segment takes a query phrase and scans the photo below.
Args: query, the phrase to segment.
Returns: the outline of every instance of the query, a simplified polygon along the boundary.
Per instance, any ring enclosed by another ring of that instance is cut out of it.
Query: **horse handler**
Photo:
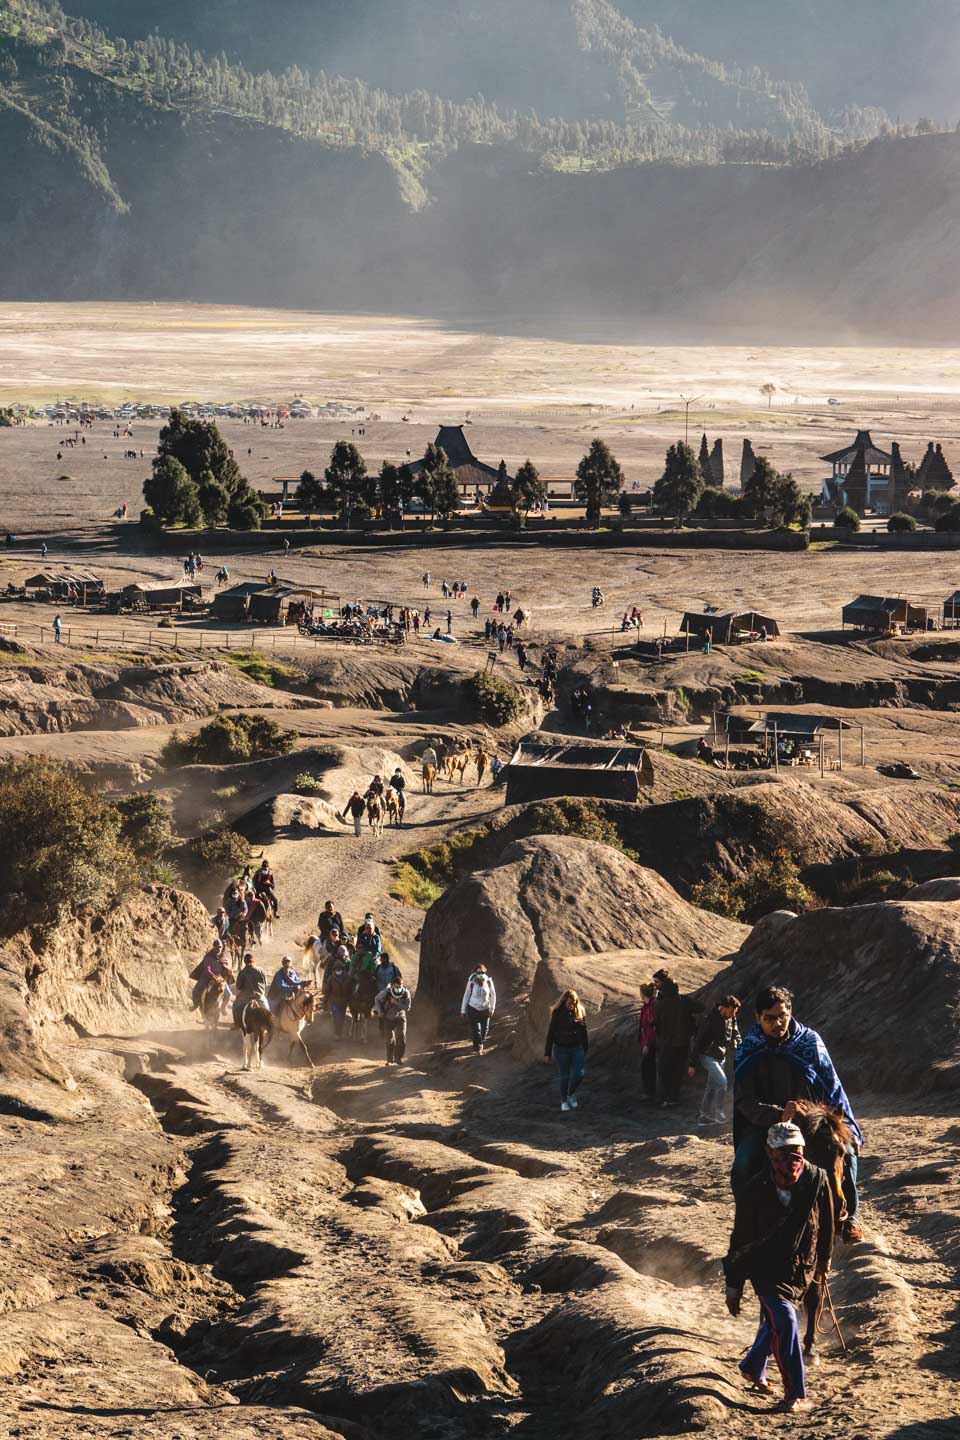
[[[815,1278],[826,1278],[834,1241],[834,1203],[827,1174],[805,1161],[803,1133],[793,1123],[778,1123],[769,1128],[766,1139],[766,1166],[737,1193],[734,1227],[724,1264],[726,1306],[731,1315],[739,1316],[744,1285],[748,1279],[760,1301],[760,1323],[756,1337],[739,1367],[750,1387],[767,1394],[771,1391],[766,1376],[769,1357],[773,1352],[785,1391],[779,1408],[789,1413],[810,1409],[796,1309]]]

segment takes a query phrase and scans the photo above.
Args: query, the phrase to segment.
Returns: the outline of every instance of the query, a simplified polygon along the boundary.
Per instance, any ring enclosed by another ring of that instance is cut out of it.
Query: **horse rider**
[[[255,965],[253,954],[248,951],[243,957],[243,962],[236,981],[233,1015],[234,1026],[239,1028],[241,1012],[246,1005],[255,1000],[270,1008],[266,993],[267,985],[265,972]]]
[[[317,924],[317,934],[319,939],[326,941],[332,930],[336,929],[341,936],[345,931],[342,915],[335,909],[333,900],[326,900],[323,909],[319,914]]]
[[[280,969],[274,975],[267,993],[267,998],[272,1008],[277,1007],[285,1000],[295,998],[301,991],[309,986],[311,982],[305,979],[301,979],[293,968],[292,956],[286,955],[282,957]]]
[[[421,757],[421,764],[423,768],[432,767],[436,770],[439,764],[437,751],[432,745],[428,745],[422,753]]]
[[[377,995],[389,987],[395,978],[401,978],[401,971],[391,959],[388,953],[384,951],[380,955],[375,972],[375,977],[377,984]]]
[[[229,934],[230,926],[230,919],[224,906],[219,906],[212,920],[212,924],[219,940],[225,943]]]
[[[382,778],[379,774],[375,774],[372,779],[365,793],[364,797],[367,801],[375,794],[383,799],[385,787]]]
[[[355,966],[365,961],[370,961],[366,966],[372,972],[379,958],[382,948],[382,938],[373,923],[372,918],[368,918],[362,924],[357,934],[355,946]]]
[[[383,1031],[386,1041],[386,1065],[403,1064],[406,1046],[407,1017],[412,1005],[411,995],[398,971],[390,984],[376,996],[375,1005],[376,1013],[383,1023]]]
[[[405,779],[398,764],[389,782],[389,788],[394,792],[398,809],[399,819],[403,820],[405,812]]]
[[[192,996],[191,1011],[201,1007],[202,996],[204,991],[213,978],[222,978],[229,983],[230,972],[224,958],[224,941],[216,938],[209,950],[191,975],[195,982]],[[227,982],[224,989],[224,999],[228,999],[232,993]]]
[[[843,1190],[848,1215],[839,1232],[847,1244],[862,1239],[862,1229],[858,1220],[857,1161],[863,1137],[821,1035],[797,1021],[793,1014],[793,995],[782,986],[765,986],[756,998],[756,1021],[737,1049],[734,1070],[733,1134],[735,1153],[730,1184],[736,1196],[763,1163],[764,1138],[771,1124],[793,1121],[796,1101],[808,1100],[821,1103],[843,1114],[855,1136],[845,1159]]]
[[[274,917],[279,919],[279,909],[275,886],[275,879],[268,861],[265,857],[253,878],[253,888],[257,896],[265,901],[272,909]]]
[[[735,1218],[728,1253],[723,1263],[726,1306],[732,1316],[739,1316],[744,1285],[749,1280],[760,1302],[760,1324],[754,1342],[738,1366],[751,1388],[768,1394],[767,1365],[772,1350],[780,1372],[785,1394],[779,1408],[788,1414],[809,1409],[802,1350],[796,1310],[814,1279],[826,1279],[834,1241],[834,1203],[827,1174],[804,1159],[804,1136],[795,1124],[779,1122],[768,1129],[765,1140],[765,1164],[760,1172],[753,1175],[736,1196]]]
[[[245,918],[247,911],[246,902],[239,885],[235,884],[230,889],[225,901],[225,912],[229,924],[238,919]]]
[[[354,990],[354,981],[348,968],[348,953],[346,947],[341,945],[326,972],[323,985],[323,997],[324,1007],[330,1011],[333,1020],[334,1034],[337,1040],[342,1039],[347,1007]]]

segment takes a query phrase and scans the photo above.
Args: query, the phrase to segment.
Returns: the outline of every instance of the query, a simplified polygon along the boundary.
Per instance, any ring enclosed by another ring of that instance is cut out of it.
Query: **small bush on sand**
[[[169,804],[155,792],[150,791],[128,796],[115,803],[121,817],[120,838],[127,842],[139,857],[157,859],[174,844]]]
[[[294,793],[306,796],[320,795],[324,788],[322,779],[308,772],[302,772],[294,778],[292,788]]]
[[[837,515],[834,522],[837,529],[845,530],[849,533],[859,532],[861,525],[860,517],[851,507],[845,506]]]
[[[913,516],[903,512],[898,512],[890,516],[887,525],[887,531],[892,534],[913,533],[917,528],[917,523]]]
[[[483,721],[493,726],[503,726],[517,719],[523,714],[525,706],[522,694],[514,685],[492,673],[478,672],[462,681],[465,697]]]
[[[194,841],[191,847],[191,857],[202,872],[224,876],[228,876],[241,870],[249,861],[250,847],[246,838],[235,831],[227,828],[222,828],[207,833]]]
[[[229,652],[226,657],[229,664],[240,671],[256,683],[272,688],[282,688],[290,682],[300,678],[300,672],[292,667],[267,657],[254,651],[249,652]]]
[[[405,861],[398,861],[394,867],[393,877],[389,890],[391,897],[407,905],[422,909],[428,909],[443,893],[442,887],[432,880],[421,874]]]
[[[161,751],[161,763],[168,767],[195,763],[221,765],[285,755],[292,750],[295,737],[292,732],[285,731],[271,718],[257,715],[240,714],[233,716],[220,716],[203,727],[194,735],[185,737],[175,733]]]

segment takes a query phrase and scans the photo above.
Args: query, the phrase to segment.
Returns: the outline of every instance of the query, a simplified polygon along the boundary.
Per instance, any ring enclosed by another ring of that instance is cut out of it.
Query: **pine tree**
[[[182,524],[193,526],[200,522],[201,512],[196,486],[181,462],[171,455],[166,455],[154,462],[152,475],[143,482],[144,499],[161,525]]]
[[[349,525],[351,512],[364,496],[367,467],[356,446],[350,442],[337,441],[331,452],[330,462],[325,471],[325,483],[335,498],[340,516]]]
[[[519,468],[514,479],[512,488],[515,510],[525,514],[535,505],[542,503],[546,496],[546,486],[539,472],[529,458]]]
[[[614,501],[622,488],[623,482],[622,470],[606,443],[598,438],[592,442],[589,450],[578,466],[574,487],[576,496],[585,502],[587,524],[599,527],[602,507]]]
[[[662,514],[675,516],[680,524],[688,513],[695,508],[704,488],[703,478],[699,462],[690,446],[682,442],[678,442],[669,448],[666,454],[664,474],[655,483],[653,494],[654,505]]]

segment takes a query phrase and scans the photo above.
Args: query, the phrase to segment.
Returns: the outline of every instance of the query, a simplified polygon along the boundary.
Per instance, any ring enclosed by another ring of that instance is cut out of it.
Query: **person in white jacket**
[[[481,962],[468,979],[462,1002],[461,1014],[469,1020],[474,1051],[479,1055],[484,1054],[484,1047],[490,1025],[496,1006],[496,993],[494,983],[485,966]]]

